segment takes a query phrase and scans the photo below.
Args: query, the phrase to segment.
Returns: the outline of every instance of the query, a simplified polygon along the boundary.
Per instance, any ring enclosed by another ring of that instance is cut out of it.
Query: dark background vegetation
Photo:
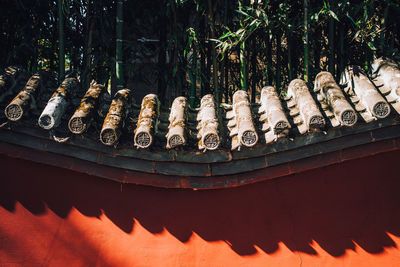
[[[172,0],[134,1],[124,1],[123,12],[123,60],[124,86],[135,90],[137,99],[148,92],[157,92],[163,103],[171,102],[174,97],[181,95],[189,97],[192,105],[197,105],[201,95],[212,92],[219,101],[230,102],[232,94],[237,89],[247,89],[253,102],[264,85],[274,85],[282,92],[292,78],[302,78],[310,82],[320,70],[329,70],[338,78],[341,71],[347,64],[358,64],[368,72],[370,64],[374,57],[384,56],[400,61],[400,4],[398,0],[375,1],[371,0],[356,1],[310,0],[263,1],[203,0]],[[79,75],[84,88],[93,79],[100,83],[109,84],[109,88],[115,91],[116,18],[117,0],[63,0],[63,6],[66,64],[66,75]],[[0,19],[0,67],[17,64],[32,73],[41,69],[57,72],[59,63],[58,52],[57,1],[41,0],[23,0],[7,1],[1,0]],[[304,45],[306,31],[308,35],[308,44]],[[308,32],[305,26],[306,18],[308,22]]]

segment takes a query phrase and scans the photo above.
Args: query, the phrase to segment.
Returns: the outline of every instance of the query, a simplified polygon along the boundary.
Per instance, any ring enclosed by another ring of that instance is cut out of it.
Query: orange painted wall
[[[400,266],[400,181],[399,168],[400,150],[263,182],[237,188],[203,191],[165,189],[131,185],[125,185],[70,171],[26,161],[0,156],[1,171],[0,186],[0,266],[281,266]]]

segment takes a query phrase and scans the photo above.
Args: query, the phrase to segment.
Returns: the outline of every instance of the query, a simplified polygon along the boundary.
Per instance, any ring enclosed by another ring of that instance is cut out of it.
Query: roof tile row
[[[140,107],[132,103],[132,92],[128,89],[119,90],[111,101],[103,85],[92,84],[85,94],[78,89],[78,80],[74,78],[66,78],[46,102],[43,98],[44,76],[40,73],[33,75],[21,90],[20,82],[15,82],[22,71],[15,68],[8,68],[0,78],[0,107],[4,108],[4,114],[10,122],[20,121],[24,117],[31,121],[35,114],[39,115],[37,121],[39,126],[54,133],[64,130],[64,134],[67,138],[54,138],[59,141],[64,141],[74,135],[97,135],[96,139],[109,146],[115,146],[123,135],[132,145],[139,149],[146,149],[152,146],[163,146],[168,149],[186,146],[204,151],[227,147],[233,150],[239,150],[244,147],[252,147],[258,143],[268,144],[284,137],[294,138],[307,132],[324,131],[337,127],[355,127],[358,121],[369,122],[389,116],[392,109],[400,114],[400,67],[389,60],[377,59],[373,66],[374,74],[370,78],[356,66],[347,67],[342,75],[339,86],[329,72],[321,72],[316,76],[313,91],[309,90],[306,83],[300,79],[293,80],[289,85],[285,99],[280,98],[275,88],[269,86],[262,89],[259,103],[251,105],[247,92],[242,90],[235,92],[232,105],[216,105],[213,95],[205,95],[201,100],[200,108],[194,110],[189,107],[186,98],[181,96],[174,100],[169,113],[161,112],[160,102],[155,94],[144,96]],[[8,100],[13,93],[17,93],[13,100]],[[31,116],[25,115],[31,111]],[[106,116],[104,110],[108,110]]]

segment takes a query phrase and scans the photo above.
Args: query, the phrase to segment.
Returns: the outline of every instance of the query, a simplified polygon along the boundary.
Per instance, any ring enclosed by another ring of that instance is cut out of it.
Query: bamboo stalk
[[[197,85],[197,59],[198,55],[196,45],[192,45],[192,55],[191,68],[189,72],[190,84],[190,92],[189,99],[190,105],[193,109],[195,106],[196,93]],[[194,31],[197,36],[198,33],[198,17],[196,12],[194,26]]]
[[[225,98],[225,102],[228,103],[229,101],[230,96],[229,87],[229,64],[228,59],[226,56],[223,61],[224,79],[224,86]]]
[[[288,29],[287,34],[287,38],[288,46],[287,44],[288,50],[288,76],[289,80],[291,80],[293,79],[293,75],[292,58],[292,39],[291,34]]]
[[[49,130],[53,128],[58,126],[61,121],[62,116],[63,116],[69,103],[69,97],[70,93],[78,88],[79,84],[78,80],[74,78],[66,78],[52,95],[45,108],[39,118],[38,121],[39,126],[44,129]]]
[[[382,28],[386,30],[382,31],[381,35],[380,46],[381,51],[382,49],[382,54],[385,55],[385,53],[387,50],[385,48],[385,43],[387,28],[388,22],[387,24],[389,11],[389,6],[386,2],[386,6],[384,10],[383,22],[383,26]]]
[[[64,25],[63,4],[63,0],[58,0],[57,4],[58,8],[58,24],[59,44],[59,81],[63,80],[65,75],[65,58],[64,37]]]
[[[197,49],[193,48],[192,61],[192,66],[190,72],[189,70],[190,86],[190,94],[189,99],[190,105],[193,109],[195,105],[196,93],[196,73],[197,55],[196,50]]]
[[[328,34],[329,52],[329,64],[328,68],[330,73],[332,74],[335,73],[335,69],[334,54],[335,56],[334,44],[335,40],[334,39],[334,29],[335,23],[334,25],[334,20],[331,16],[329,19],[329,23],[328,28],[329,26]]]
[[[246,40],[242,40],[240,43],[239,47],[239,51],[240,71],[240,90],[244,90],[246,91],[248,90],[247,85],[247,71],[246,52]],[[243,0],[239,0],[238,2],[238,6],[239,10],[242,10]],[[244,27],[242,18],[240,18],[239,23],[242,28]]]
[[[221,103],[222,101],[222,95],[224,95],[224,100],[227,104],[228,100],[229,90],[228,83],[229,85],[228,78],[228,67],[227,63],[228,59],[228,55],[225,55],[225,56],[222,61],[221,66],[221,81],[222,79],[221,86]],[[227,25],[228,11],[228,0],[224,0],[223,23],[225,25]]]
[[[242,41],[240,44],[239,54],[240,64],[240,84],[241,88],[239,89],[247,91],[247,68],[245,54],[246,44],[245,46],[245,41]]]
[[[166,61],[166,57],[167,27],[168,23],[166,21],[166,16],[164,13],[165,11],[160,14],[159,28],[160,44],[160,48],[158,56],[158,73],[159,71],[158,80],[158,89],[157,91],[160,101],[164,103],[166,99],[166,94],[167,86],[165,77]]]
[[[342,25],[339,28],[339,33],[340,37],[339,44],[339,69],[338,71],[339,75],[337,76],[338,78],[340,74],[344,69],[344,27],[346,26]]]
[[[308,33],[309,35],[308,28],[308,0],[304,0],[303,4],[304,12],[304,35],[303,39],[304,45],[304,81],[307,83],[309,80],[309,38]]]
[[[201,42],[201,47],[203,48],[201,52],[200,63],[200,72],[201,92],[201,96],[205,95],[208,90],[206,84],[205,77],[204,77],[206,74],[206,59],[205,48],[206,50],[205,43],[206,36],[205,25],[205,18],[203,17],[201,17],[200,22],[200,26],[199,26],[201,37],[200,44]]]
[[[89,86],[90,76],[90,67],[92,63],[91,57],[93,38],[93,33],[95,29],[95,18],[93,18],[92,12],[91,1],[89,0],[87,4],[87,11],[85,31],[85,48],[83,58],[83,71],[81,75],[81,83],[83,88],[87,88]]]
[[[209,40],[206,44],[206,66],[205,73],[206,89],[205,94],[207,94],[212,93],[211,86],[212,77],[211,74],[212,62],[212,58],[211,54],[212,54],[210,41]],[[211,39],[209,38],[211,37],[207,36],[208,40]]]
[[[117,90],[119,90],[123,89],[124,84],[123,69],[123,39],[122,41],[123,35],[123,0],[118,0],[117,5],[116,29],[116,70],[117,86]]]
[[[271,71],[272,63],[272,46],[270,38],[270,31],[268,28],[267,32],[266,41],[267,48],[266,46],[266,55],[267,59],[266,64],[266,70],[265,68],[266,74],[266,85],[271,85],[272,81],[271,79],[272,75],[272,69]]]
[[[281,85],[281,33],[278,32],[276,36],[276,82],[276,88],[279,92],[280,91],[282,90]]]
[[[266,60],[265,65],[266,63],[265,72],[265,76],[266,80],[265,85],[271,85],[271,76],[272,56],[272,45],[270,39],[270,29],[268,25],[267,28],[265,39],[266,47],[265,55],[266,53]],[[265,0],[264,3],[264,7],[267,14],[268,16],[269,6],[269,0]]]
[[[256,41],[254,38],[252,41],[252,47],[251,51],[252,51],[251,55],[252,75],[251,97],[251,103],[255,103],[256,98],[257,80],[257,52]]]
[[[214,93],[217,104],[218,103],[220,102],[219,82],[218,81],[218,71],[217,56],[216,52],[215,43],[211,41],[211,51],[212,63],[213,73],[212,75],[213,79]],[[208,0],[208,4],[209,14],[208,18],[209,18],[210,33],[210,37],[211,39],[215,39],[215,34],[214,15],[213,0]]]

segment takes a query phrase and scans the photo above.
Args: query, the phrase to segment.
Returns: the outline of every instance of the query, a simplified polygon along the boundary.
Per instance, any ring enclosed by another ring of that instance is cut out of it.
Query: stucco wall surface
[[[400,151],[394,151],[263,182],[235,188],[200,191],[176,189],[168,189],[122,184],[79,173],[0,155],[0,266],[266,266],[400,266],[400,175],[398,169]]]

